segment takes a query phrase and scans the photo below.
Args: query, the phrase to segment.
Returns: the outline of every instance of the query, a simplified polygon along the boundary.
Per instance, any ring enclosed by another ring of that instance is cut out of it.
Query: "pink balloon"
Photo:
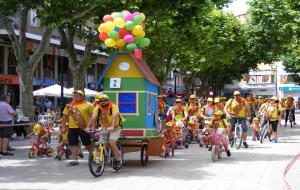
[[[134,37],[131,35],[126,35],[124,36],[124,40],[126,43],[130,43],[134,41]]]
[[[132,15],[133,15],[133,17],[142,15],[138,12],[134,12]]]
[[[134,16],[130,13],[126,13],[123,17],[125,21],[132,21]]]

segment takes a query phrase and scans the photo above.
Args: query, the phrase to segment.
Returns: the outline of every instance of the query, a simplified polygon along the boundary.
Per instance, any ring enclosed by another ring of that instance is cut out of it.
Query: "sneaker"
[[[17,149],[10,147],[9,146],[7,150],[10,151],[15,151]]]
[[[230,151],[228,150],[227,149],[226,153],[229,158],[231,155]]]
[[[295,121],[293,124],[294,125],[296,125]]]
[[[278,143],[277,139],[273,139],[272,142],[273,143],[275,144]]]
[[[75,166],[79,165],[78,161],[72,161],[68,163],[67,166]]]
[[[211,145],[208,149],[208,151],[212,151],[212,147]]]
[[[248,148],[248,146],[247,142],[243,142],[244,147],[247,148]]]
[[[85,157],[84,156],[82,152],[81,152],[77,155],[81,158]]]
[[[114,160],[114,167],[119,168],[121,167],[121,161],[119,160]]]
[[[8,152],[4,152],[6,153],[2,153],[2,156],[13,156],[15,154]]]

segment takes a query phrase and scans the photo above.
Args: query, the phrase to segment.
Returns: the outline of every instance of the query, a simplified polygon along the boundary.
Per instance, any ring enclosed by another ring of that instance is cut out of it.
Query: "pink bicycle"
[[[213,130],[212,135],[211,133],[212,147],[212,161],[214,162],[221,158],[222,151],[224,151],[223,148],[221,141],[221,134],[217,134],[216,130]]]

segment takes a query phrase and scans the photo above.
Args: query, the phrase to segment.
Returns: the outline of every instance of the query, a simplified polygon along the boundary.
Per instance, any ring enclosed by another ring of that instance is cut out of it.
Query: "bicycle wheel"
[[[52,155],[54,151],[52,148],[48,148],[47,147],[46,152],[47,157],[52,157]]]
[[[218,151],[216,145],[213,145],[212,148],[212,152],[211,150],[212,156],[212,161],[214,162],[218,160]]]
[[[147,145],[143,145],[141,149],[141,164],[142,166],[146,166],[148,161],[147,150]]]
[[[293,128],[293,119],[291,115],[290,114],[289,119],[290,127]]]
[[[35,156],[35,151],[31,149],[30,149],[28,153],[28,157],[30,158],[34,158]]]
[[[90,171],[93,176],[98,177],[102,175],[104,171],[105,165],[105,153],[103,147],[103,145],[94,145],[90,151],[89,154],[88,162],[89,168]]]
[[[115,171],[119,171],[122,167],[123,165],[124,157],[123,146],[122,148],[121,144],[117,144],[117,146],[119,151],[120,163],[121,161],[120,166],[115,166],[112,162],[112,166],[114,167],[112,167]],[[113,154],[112,156],[112,160],[114,160]]]
[[[268,128],[267,124],[263,127],[260,138],[260,143],[263,144],[265,137],[267,133],[267,126]]]
[[[235,127],[235,136],[234,134],[235,138],[234,136],[235,140],[235,145],[236,149],[239,149],[241,147],[242,141],[242,129],[240,125],[239,125]]]

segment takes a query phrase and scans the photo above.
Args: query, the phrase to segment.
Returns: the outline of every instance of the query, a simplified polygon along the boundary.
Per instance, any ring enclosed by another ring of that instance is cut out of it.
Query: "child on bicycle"
[[[63,128],[62,128],[60,133],[57,138],[59,139],[59,143],[56,148],[58,153],[60,149],[61,150],[64,146],[68,145],[68,129],[69,128],[65,127]]]
[[[183,130],[184,126],[183,122],[176,122],[175,127],[175,139],[178,143],[179,142],[180,145],[179,146],[180,149],[184,148],[183,142],[184,140],[184,135]]]
[[[33,132],[32,132],[26,136],[28,137],[32,137],[30,136],[34,135],[36,143],[39,145],[41,145],[45,148],[49,140],[49,135],[50,135],[47,129],[42,127],[40,123],[36,123],[38,124],[35,124],[33,128]]]
[[[166,128],[163,132],[164,142],[164,147],[165,149],[166,145],[170,143],[170,145],[172,148],[172,156],[174,156],[174,152],[175,136],[176,132],[174,128],[175,123],[173,122],[167,122],[166,124]]]
[[[231,155],[230,151],[228,147],[227,141],[225,137],[227,134],[227,128],[229,127],[229,123],[228,123],[227,119],[222,119],[223,112],[219,110],[218,110],[214,113],[214,117],[210,123],[210,124],[213,128],[214,132],[215,130],[215,135],[219,135],[223,146],[224,146],[227,156],[230,157]],[[211,151],[211,146],[210,149]]]
[[[260,123],[259,118],[255,117],[254,119],[253,117],[253,121],[250,127],[252,128],[253,132],[253,140],[255,141],[256,139],[259,140],[260,134]]]
[[[210,147],[211,145],[211,133],[212,129],[211,129],[210,125],[205,125],[205,126],[202,131],[201,136],[202,134],[201,144],[205,144],[206,146],[207,149],[209,145]]]

